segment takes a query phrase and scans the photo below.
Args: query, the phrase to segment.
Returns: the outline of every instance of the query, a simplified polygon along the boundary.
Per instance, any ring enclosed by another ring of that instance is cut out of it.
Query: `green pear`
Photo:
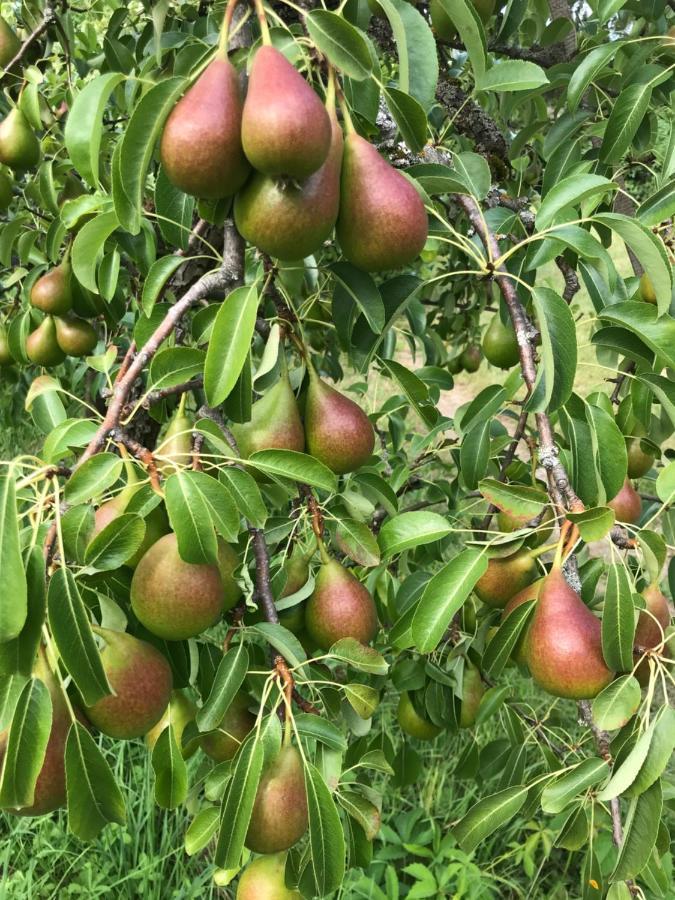
[[[208,733],[201,737],[199,742],[202,749],[209,757],[217,762],[222,762],[233,758],[244,740],[256,724],[256,716],[248,710],[250,699],[241,691],[236,694],[216,730]]]
[[[657,299],[653,283],[649,275],[645,271],[640,279],[640,296],[643,301],[652,304],[657,304]]]
[[[447,364],[447,368],[449,372],[453,375],[457,375],[463,371],[463,367],[460,354],[448,360]]]
[[[196,705],[180,690],[174,690],[169,703],[162,717],[156,725],[146,733],[145,740],[150,752],[154,747],[157,740],[162,732],[171,725],[174,731],[175,738],[184,758],[188,759],[196,752],[197,744],[191,741],[187,748],[181,747],[182,735],[186,726],[195,719],[196,711]]]
[[[65,258],[59,265],[54,267],[39,278],[34,284],[31,290],[30,301],[33,306],[50,315],[63,316],[71,310],[73,305],[72,282],[72,272],[69,260]]]
[[[286,852],[256,858],[247,865],[239,879],[236,896],[236,900],[302,900],[301,894],[297,891],[286,887],[285,878]]]
[[[23,171],[35,167],[39,163],[41,155],[40,143],[23,112],[15,106],[0,124],[0,161],[15,171]]]
[[[619,522],[631,524],[637,523],[641,515],[642,509],[642,502],[640,496],[635,490],[628,478],[626,478],[621,488],[614,498],[612,498],[606,505],[614,510],[616,518]]]
[[[88,719],[103,733],[118,739],[130,739],[144,735],[160,721],[170,701],[173,681],[171,669],[165,657],[153,646],[126,633],[96,627],[96,632],[103,638],[105,645],[100,655],[104,670],[114,693],[105,697],[85,709]]]
[[[282,746],[277,756],[267,763],[263,771],[256,795],[245,841],[245,845],[256,853],[269,854],[289,849],[307,832],[308,814],[303,762],[299,750],[293,745]]]
[[[515,331],[511,322],[504,324],[501,319],[499,311],[493,317],[483,339],[482,346],[484,357],[494,366],[504,369],[510,369],[519,362],[519,348]]]
[[[258,400],[252,406],[250,422],[242,424],[232,423],[231,430],[242,458],[247,458],[257,451],[268,449],[284,449],[302,452],[305,447],[305,435],[296,400],[287,373],[283,372],[281,378]]]
[[[0,68],[5,69],[21,48],[21,42],[13,30],[2,16],[0,16]]]
[[[280,600],[297,592],[306,584],[309,577],[309,560],[313,554],[305,554],[296,549],[287,559],[284,565],[286,580],[284,587],[280,594]],[[306,601],[302,601],[287,609],[278,612],[281,625],[297,635],[305,629]]]
[[[13,198],[13,190],[12,192],[13,183],[10,177],[4,172],[0,170],[0,212],[6,211],[9,207]]]
[[[177,411],[169,423],[162,441],[154,452],[158,469],[167,477],[172,474],[179,468],[190,465],[192,457],[192,432],[194,424],[192,417],[185,413],[186,396],[184,393]]]
[[[509,557],[494,557],[489,560],[487,570],[475,585],[474,590],[477,596],[487,605],[494,608],[503,608],[510,599],[533,581],[537,573],[536,563],[529,551],[521,550]]]
[[[241,563],[237,549],[219,537],[218,542],[218,567],[224,591],[224,607],[225,611],[232,609],[240,599],[242,595],[242,590],[237,581],[234,574]]]
[[[7,333],[5,326],[0,323],[0,368],[14,364],[14,359],[10,351]]]
[[[467,659],[464,666],[462,689],[459,725],[460,728],[470,728],[475,724],[479,706],[486,689],[479,669]]]
[[[640,438],[646,436],[643,428],[637,426],[633,428],[633,435],[626,438],[627,458],[627,475],[629,479],[634,479],[643,477],[652,468],[655,458],[652,454],[643,450],[641,444]]]
[[[433,740],[441,733],[442,729],[420,714],[415,707],[408,692],[404,691],[400,696],[397,711],[397,718],[399,725],[404,732],[409,735],[420,740],[429,741]]]
[[[310,638],[322,649],[327,650],[338,640],[348,637],[354,638],[363,644],[368,644],[376,635],[378,626],[377,611],[372,597],[366,587],[349,571],[334,559],[326,559],[319,568],[316,578],[314,590],[307,603],[305,616],[306,628]]]
[[[66,355],[73,357],[82,357],[92,354],[98,342],[98,336],[96,331],[90,323],[72,314],[67,317],[56,317],[55,320],[57,344]]]
[[[309,382],[304,413],[306,442],[309,453],[339,475],[358,469],[368,461],[373,452],[375,438],[372,424],[361,408],[355,403],[320,379],[314,368],[309,366]]]
[[[29,360],[35,364],[47,367],[58,365],[66,358],[57,341],[55,319],[51,316],[46,316],[36,330],[29,334],[26,340],[26,354]]]
[[[504,533],[508,533],[525,528],[536,528],[531,537],[527,537],[527,542],[530,546],[537,547],[543,545],[551,536],[553,532],[555,524],[555,514],[551,506],[546,506],[541,517],[537,516],[529,522],[524,525],[516,518],[505,511],[499,511],[497,519],[499,530]]]
[[[479,369],[483,356],[481,348],[477,345],[472,344],[465,347],[465,348],[460,355],[460,359],[463,369],[469,373],[474,373]]]

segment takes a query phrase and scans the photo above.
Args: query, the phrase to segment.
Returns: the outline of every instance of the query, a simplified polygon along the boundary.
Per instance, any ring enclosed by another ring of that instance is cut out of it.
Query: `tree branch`
[[[43,16],[41,20],[33,31],[25,40],[13,58],[6,65],[4,71],[0,77],[0,83],[23,58],[30,47],[47,29],[55,20],[56,16],[56,11],[52,3],[48,2],[44,6]]]

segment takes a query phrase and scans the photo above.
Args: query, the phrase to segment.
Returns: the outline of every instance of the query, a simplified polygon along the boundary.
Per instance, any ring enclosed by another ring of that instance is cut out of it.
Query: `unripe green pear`
[[[504,369],[510,369],[519,362],[519,347],[514,328],[511,322],[504,324],[498,311],[493,317],[483,339],[482,347],[485,357],[492,365]]]
[[[56,336],[56,326],[53,316],[46,316],[36,330],[29,334],[26,340],[26,354],[29,360],[35,364],[47,367],[58,365],[65,359],[65,355],[58,344]]]
[[[302,900],[301,894],[296,890],[285,887],[285,878],[286,852],[277,854],[259,857],[248,864],[240,877],[237,889],[236,900]]]
[[[23,112],[17,108],[13,108],[0,124],[0,161],[13,170],[21,172],[34,167],[39,163],[41,155],[40,143]]]
[[[553,532],[555,524],[555,515],[552,506],[546,506],[541,517],[537,516],[532,520],[524,525],[518,520],[505,511],[499,511],[497,519],[499,530],[504,533],[508,533],[525,528],[536,528],[531,537],[527,537],[527,542],[530,546],[537,547],[543,545],[551,536]]]
[[[627,458],[627,475],[629,479],[634,479],[643,477],[653,466],[655,457],[651,453],[645,452],[642,448],[640,438],[644,436],[642,428],[635,428],[633,436],[626,438]]]
[[[21,42],[13,30],[2,16],[0,16],[0,68],[5,69],[21,48]]]
[[[186,394],[184,394],[178,409],[169,423],[162,441],[157,448],[154,454],[157,460],[157,468],[167,477],[172,474],[179,468],[189,465],[192,457],[192,431],[194,423],[192,418],[185,413]]]
[[[308,814],[303,762],[299,751],[295,746],[287,745],[282,747],[277,756],[268,762],[263,771],[255,799],[249,824],[245,845],[256,853],[269,854],[289,849],[307,832]]]
[[[465,348],[460,355],[460,359],[463,369],[470,373],[474,373],[479,369],[483,356],[481,348],[478,345],[472,344],[465,347]]]
[[[233,758],[244,740],[256,724],[256,716],[247,709],[250,702],[246,694],[240,691],[234,697],[217,729],[202,736],[199,743],[202,749],[209,757],[217,762],[222,762]]]
[[[12,202],[13,194],[12,188],[13,182],[5,172],[0,171],[0,212],[3,212],[7,210]]]
[[[176,742],[184,758],[187,759],[194,755],[197,749],[197,744],[191,741],[187,748],[183,749],[181,745],[183,732],[186,726],[195,719],[196,711],[196,705],[180,690],[175,690],[172,694],[169,704],[160,720],[145,736],[146,744],[151,752],[161,734],[170,724],[173,728]]]
[[[334,559],[329,559],[320,566],[316,578],[314,590],[307,603],[305,617],[306,629],[310,638],[322,649],[327,650],[338,640],[348,637],[354,638],[363,644],[368,644],[376,636],[378,624],[376,607],[372,597],[367,589],[353,574]]]
[[[66,318],[60,317],[55,318],[57,344],[65,354],[72,357],[81,357],[89,355],[93,352],[98,342],[98,336],[96,331],[90,323],[72,314]]]
[[[655,290],[650,276],[645,271],[640,278],[640,295],[642,300],[651,304],[656,304],[657,300]]]
[[[453,375],[461,373],[463,369],[462,362],[459,354],[448,361],[447,366],[449,372]]]
[[[642,502],[640,496],[635,490],[629,479],[627,477],[622,487],[615,497],[608,502],[607,506],[614,510],[617,521],[632,524],[637,523],[641,515],[642,509]]]
[[[230,426],[242,458],[247,458],[257,451],[268,449],[284,449],[302,452],[305,447],[305,435],[296,400],[287,374],[284,372],[279,380],[258,400],[252,405],[250,422],[240,424],[235,423]]]
[[[171,669],[165,657],[153,646],[126,633],[97,628],[97,633],[103,638],[105,645],[100,655],[104,670],[114,694],[108,695],[86,709],[87,718],[103,733],[119,739],[130,739],[144,735],[160,721],[170,701],[173,681]]]
[[[14,359],[10,351],[7,333],[5,326],[0,324],[0,368],[14,364]]]
[[[670,624],[671,617],[668,600],[660,590],[658,584],[649,584],[641,593],[645,601],[645,609],[639,612],[634,639],[634,646],[643,650],[657,648],[664,639],[666,630]],[[647,659],[643,659],[638,665],[635,673],[641,685],[645,686],[649,683],[650,669]],[[661,655],[670,659],[669,646],[666,642]]]
[[[63,316],[71,310],[73,305],[72,284],[72,273],[69,260],[65,259],[61,263],[45,273],[32,286],[30,297],[30,301],[33,306],[50,315]]]
[[[481,700],[485,692],[485,688],[480,671],[474,664],[467,660],[464,666],[461,707],[459,723],[459,728],[471,728],[475,723]]]
[[[420,740],[429,741],[433,740],[441,733],[442,729],[418,713],[412,701],[408,692],[404,691],[400,696],[397,711],[397,718],[399,725],[404,732],[409,735]]]
[[[476,584],[474,590],[479,599],[492,608],[503,608],[511,598],[534,580],[537,573],[536,563],[529,551],[521,550],[509,557],[494,557],[489,560],[487,570]]]

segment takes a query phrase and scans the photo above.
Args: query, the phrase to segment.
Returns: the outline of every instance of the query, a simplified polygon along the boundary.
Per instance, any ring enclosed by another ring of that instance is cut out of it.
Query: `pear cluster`
[[[270,256],[284,260],[300,260],[316,252],[335,230],[344,257],[365,271],[396,269],[414,260],[426,241],[428,226],[424,204],[410,181],[382,158],[375,147],[357,133],[349,121],[345,137],[337,120],[332,85],[325,106],[312,88],[279,50],[264,43],[253,56],[247,90],[243,98],[238,72],[224,54],[220,52],[170,112],[161,139],[160,154],[164,172],[177,188],[196,197],[214,200],[234,197],[234,221],[244,238]]]

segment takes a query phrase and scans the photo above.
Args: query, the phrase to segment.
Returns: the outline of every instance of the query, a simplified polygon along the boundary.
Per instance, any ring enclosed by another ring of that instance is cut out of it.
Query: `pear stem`
[[[228,56],[229,33],[234,13],[238,0],[228,0],[220,32],[216,56],[215,58],[227,60]]]
[[[529,555],[531,559],[536,559],[546,553],[557,549],[559,545],[558,540],[556,542],[549,544],[543,546],[529,551]]]
[[[329,554],[321,537],[315,534],[318,549],[321,557],[322,563],[326,564],[330,562],[331,558]]]
[[[326,109],[331,116],[335,114],[336,104],[336,81],[335,70],[330,64],[328,67],[328,81],[325,104]]]
[[[336,87],[336,91],[338,102],[343,118],[344,129],[348,135],[354,133],[355,130],[351,116],[342,91],[337,85]]]
[[[254,5],[261,32],[262,42],[263,45],[271,45],[271,41],[269,29],[264,9],[262,0],[254,0]]]

